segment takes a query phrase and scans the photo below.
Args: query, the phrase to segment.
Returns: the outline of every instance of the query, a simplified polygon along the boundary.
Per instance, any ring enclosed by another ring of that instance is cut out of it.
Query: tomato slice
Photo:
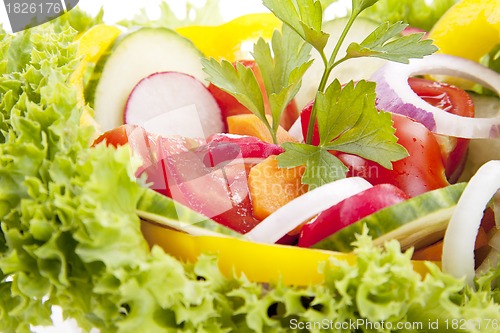
[[[450,185],[446,179],[444,169],[444,162],[442,158],[440,146],[433,134],[422,124],[402,115],[396,114],[391,115],[396,130],[395,134],[398,138],[398,143],[407,149],[409,156],[393,163],[392,171],[383,167],[375,162],[367,160],[358,156],[344,153],[335,152],[335,154],[349,169],[348,176],[358,176],[368,180],[373,185],[386,183],[391,184],[396,186],[412,197],[423,193]]]
[[[137,172],[137,176],[145,174],[152,189],[175,200],[180,203],[240,233],[246,233],[261,221],[253,217],[253,210],[248,188],[248,171],[258,157],[265,157],[270,154],[282,152],[281,147],[263,142],[255,138],[218,135],[212,136],[208,144],[202,145],[200,140],[174,137],[160,137],[149,133],[139,126],[131,125],[123,125],[101,135],[95,140],[94,145],[104,142],[115,147],[129,144],[133,153],[141,158],[143,163]]]
[[[474,117],[475,113],[474,106],[471,98],[465,91],[452,85],[447,84],[420,78],[409,78],[408,82],[413,91],[420,97],[428,103],[434,106],[453,114],[465,117]],[[445,161],[445,175],[451,184],[457,181],[464,167],[469,143],[469,139],[451,137],[436,135]]]

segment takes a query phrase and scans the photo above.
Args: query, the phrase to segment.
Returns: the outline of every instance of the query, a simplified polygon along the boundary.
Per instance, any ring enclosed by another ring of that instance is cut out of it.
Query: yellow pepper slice
[[[356,263],[356,255],[349,253],[343,253],[279,245],[261,244],[229,237],[195,236],[172,230],[152,222],[143,221],[141,227],[143,234],[150,245],[158,244],[168,253],[180,260],[191,262],[195,262],[201,253],[217,254],[219,259],[219,268],[224,275],[229,277],[234,273],[239,274],[243,273],[250,281],[259,282],[276,282],[280,280],[287,285],[305,286],[324,282],[324,276],[319,270],[319,264],[326,261],[332,257],[345,261],[352,265]],[[424,276],[429,272],[423,261],[413,261],[415,271]]]
[[[223,58],[231,62],[241,58],[242,46],[244,42],[253,41],[260,37],[267,39],[271,39],[274,29],[281,29],[281,23],[272,13],[263,13],[261,14],[250,14],[239,17],[222,25],[214,26],[197,26],[179,27],[176,31],[183,36],[191,40],[194,44],[205,56],[214,58],[218,60]]]
[[[77,37],[79,44],[77,56],[82,58],[75,70],[69,78],[69,83],[73,86],[77,88],[77,97],[78,105],[83,107],[85,105],[84,90],[84,76],[89,63],[96,63],[105,54],[121,33],[119,28],[113,26],[102,24],[98,24]],[[93,126],[98,130],[98,126],[88,109],[84,107],[82,113],[80,120],[80,124],[83,126]]]

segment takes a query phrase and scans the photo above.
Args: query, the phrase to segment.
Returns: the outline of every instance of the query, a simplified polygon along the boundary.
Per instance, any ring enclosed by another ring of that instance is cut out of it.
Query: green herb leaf
[[[407,27],[407,24],[399,22],[390,25],[387,21],[381,25],[361,42],[361,44],[355,43],[351,43],[347,49],[347,57],[351,58],[362,57],[376,57],[402,63],[408,63],[410,58],[421,58],[424,56],[429,55],[437,51],[437,47],[432,44],[432,40],[422,40],[423,34],[412,34],[405,36],[395,38]]]
[[[264,102],[260,88],[256,78],[254,74],[250,68],[246,67],[240,63],[236,63],[236,68],[229,62],[223,59],[220,63],[216,60],[212,58],[210,59],[202,59],[203,69],[208,75],[208,79],[215,85],[235,97],[240,103],[246,107],[260,119],[267,124]]]
[[[352,0],[352,8],[353,15],[357,16],[360,13],[366,9],[372,6],[380,0]]]
[[[356,89],[352,81],[343,88],[338,80],[335,80],[327,89],[325,93],[318,92],[314,106],[317,110],[319,134],[320,134],[320,145],[325,145],[342,135],[346,131],[354,127],[363,113],[364,97],[367,93],[359,87]]]
[[[287,142],[283,144],[285,152],[277,156],[278,166],[284,168],[289,168],[296,167],[301,165],[305,165],[305,171],[302,177],[302,184],[308,184],[310,190],[339,179],[345,178],[348,170],[344,164],[336,157],[329,152],[324,148],[320,146],[315,146],[304,144]]]
[[[173,29],[180,27],[196,25],[213,25],[222,24],[224,20],[221,14],[220,7],[220,0],[206,0],[202,6],[195,5],[190,1],[185,1],[185,13],[187,13],[186,18],[179,18],[172,9],[168,2],[164,1],[159,3],[159,17],[155,19],[151,19],[151,17],[143,7],[131,20],[124,20],[118,23],[126,27],[167,27]]]
[[[272,53],[270,45],[261,38],[255,45],[253,55],[260,70],[266,91],[269,98],[271,112],[273,120],[273,128],[276,132],[283,112],[298,91],[301,85],[301,81],[303,76],[312,63],[309,59],[310,57],[311,46],[303,41],[298,34],[289,27],[285,25],[281,34],[277,31],[274,32],[272,40]]]
[[[285,152],[277,157],[280,167],[295,167],[303,164],[306,169],[301,181],[313,188],[345,177],[347,169],[340,160],[331,154],[328,150],[334,150],[356,155],[376,162],[388,169],[392,169],[392,162],[408,156],[406,149],[397,143],[397,138],[394,134],[395,130],[392,126],[390,114],[378,111],[375,106],[375,83],[362,80],[355,84],[351,81],[343,89],[338,80],[335,80],[324,93],[318,92],[314,106],[317,110],[320,141],[319,146],[305,144],[287,143],[283,144]]]
[[[357,83],[350,82],[340,91],[338,82],[332,84],[327,90],[325,94],[318,94],[317,102],[319,106],[318,116],[320,127],[320,136],[321,144],[325,149],[341,151],[359,156],[376,162],[388,169],[392,169],[392,163],[407,156],[407,150],[397,143],[397,138],[394,134],[395,130],[392,126],[392,121],[389,113],[379,112],[375,106],[375,83],[362,80]],[[320,126],[323,121],[324,125]]]
[[[277,16],[282,21],[289,26],[307,42],[310,44],[321,53],[326,45],[329,37],[329,35],[321,30],[323,19],[323,10],[320,1],[312,0],[263,0],[263,4]]]

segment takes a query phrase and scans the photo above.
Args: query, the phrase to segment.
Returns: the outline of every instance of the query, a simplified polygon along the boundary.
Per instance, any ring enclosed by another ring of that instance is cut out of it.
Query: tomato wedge
[[[465,91],[452,85],[420,78],[409,78],[408,82],[413,91],[420,97],[428,103],[434,106],[453,114],[465,117],[474,117],[475,113],[473,101]],[[436,135],[441,147],[442,154],[445,161],[445,173],[447,178],[450,183],[456,182],[463,170],[465,164],[469,139]]]

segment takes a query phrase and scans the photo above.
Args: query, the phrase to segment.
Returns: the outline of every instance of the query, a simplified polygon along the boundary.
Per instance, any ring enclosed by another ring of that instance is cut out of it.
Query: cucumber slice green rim
[[[352,244],[356,239],[356,234],[361,234],[365,224],[368,229],[368,233],[374,240],[374,245],[382,245],[386,240],[398,239],[403,250],[413,246],[419,248],[429,245],[442,238],[455,207],[467,183],[459,183],[424,193],[405,201],[380,210],[344,228],[315,244],[313,248],[346,252],[354,250]]]
[[[142,219],[165,227],[181,231],[198,236],[228,236],[238,238],[244,238],[241,234],[214,221],[173,200],[168,197],[149,189],[147,189],[142,196],[139,201],[136,208],[137,215]]]

